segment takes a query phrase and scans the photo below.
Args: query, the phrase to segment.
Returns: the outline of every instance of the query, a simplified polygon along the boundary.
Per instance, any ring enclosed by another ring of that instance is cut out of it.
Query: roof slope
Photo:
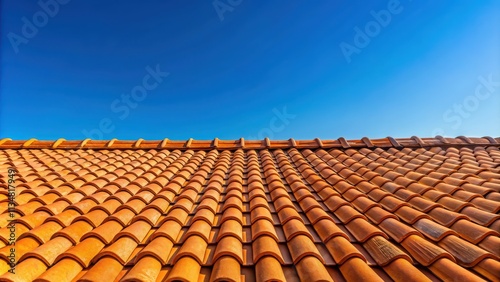
[[[465,281],[500,280],[500,138],[416,138],[407,139],[351,140],[269,141],[223,140],[201,141],[118,141],[64,141],[14,141],[4,138],[0,143],[0,281],[300,281]],[[9,179],[15,179],[16,274],[9,273],[10,238]],[[18,171],[13,175],[7,174],[10,167]]]

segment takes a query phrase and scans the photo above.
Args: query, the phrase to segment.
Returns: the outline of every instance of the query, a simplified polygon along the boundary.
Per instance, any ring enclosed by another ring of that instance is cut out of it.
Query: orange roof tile
[[[0,281],[369,281],[463,281],[500,280],[500,138],[437,137],[433,138],[396,138],[349,140],[342,138],[335,140],[218,140],[156,141],[88,140],[78,141],[0,140]],[[10,272],[10,211],[16,217],[15,274]],[[9,168],[15,169],[15,209],[9,209]]]

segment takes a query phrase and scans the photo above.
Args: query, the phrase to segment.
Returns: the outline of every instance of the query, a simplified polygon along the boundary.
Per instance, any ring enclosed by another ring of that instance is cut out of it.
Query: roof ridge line
[[[215,138],[212,140],[196,140],[192,138],[185,140],[176,141],[166,138],[162,140],[147,140],[140,138],[136,140],[119,140],[115,138],[108,140],[93,140],[89,139],[81,140],[68,140],[61,138],[54,140],[40,140],[33,138],[26,140],[13,140],[9,138],[0,139],[0,149],[76,149],[117,150],[132,149],[130,150],[146,149],[211,150],[215,149],[226,150],[232,150],[241,149],[245,150],[262,149],[287,149],[291,148],[304,149],[320,149],[339,148],[343,149],[356,148],[406,148],[435,147],[439,146],[443,147],[486,146],[500,146],[500,137],[493,138],[489,136],[481,137],[472,137],[460,136],[453,138],[439,136],[427,138],[422,138],[415,136],[408,138],[394,138],[389,136],[385,138],[373,139],[366,137],[359,139],[347,140],[343,137],[336,139],[322,139],[318,138],[307,140],[296,140],[292,138],[285,140],[272,140],[266,137],[262,140],[247,140],[243,138],[232,140],[222,140]]]

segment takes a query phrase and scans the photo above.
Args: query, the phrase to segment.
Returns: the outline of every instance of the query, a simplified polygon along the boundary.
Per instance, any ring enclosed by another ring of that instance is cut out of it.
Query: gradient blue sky
[[[58,10],[44,20],[42,7],[33,0],[4,0],[1,12],[0,136],[16,139],[85,139],[138,139],[213,139],[262,138],[266,135],[274,139],[348,138],[355,139],[365,136],[372,138],[445,135],[500,136],[500,1],[429,1],[394,0],[386,1],[263,1],[238,0],[196,1],[107,1],[59,0]],[[119,100],[121,96],[139,93],[149,66],[169,73],[134,107]],[[39,27],[37,32],[23,36],[24,17],[32,24],[34,15]],[[357,31],[367,29],[369,42],[355,41]],[[381,24],[374,22],[374,13],[392,17]],[[346,57],[340,47],[349,45],[357,51]],[[275,114],[286,109],[289,118]],[[57,0],[40,0],[46,4]]]

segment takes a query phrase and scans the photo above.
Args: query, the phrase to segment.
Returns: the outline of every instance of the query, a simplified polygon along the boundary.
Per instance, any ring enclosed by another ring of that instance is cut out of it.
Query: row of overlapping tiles
[[[383,150],[375,149],[316,151],[305,150],[217,151],[112,151],[6,150],[1,157],[2,169],[14,164],[19,172],[17,187],[18,235],[17,254],[20,258],[17,268],[27,282],[36,278],[52,281],[70,281],[75,278],[111,281],[122,275],[123,280],[134,279],[153,281],[163,274],[170,280],[181,279],[198,280],[203,266],[213,266],[210,279],[238,280],[246,266],[254,266],[253,274],[258,280],[289,279],[291,274],[280,266],[294,264],[296,273],[303,280],[331,279],[336,274],[352,281],[367,277],[371,280],[388,275],[396,280],[407,276],[421,278],[436,276],[444,280],[454,277],[477,279],[481,276],[494,280],[498,268],[500,219],[500,184],[498,170],[500,155],[497,147],[468,148]],[[369,266],[371,260],[385,271],[377,273]],[[7,228],[1,228],[0,235],[5,245],[8,234]],[[6,226],[7,214],[0,215],[1,226]],[[1,204],[2,212],[7,209],[5,192]],[[0,254],[6,260],[7,245]],[[2,278],[15,279],[10,273]],[[8,270],[5,261],[1,271]],[[124,274],[124,265],[131,265]],[[161,272],[169,265],[168,273]]]

